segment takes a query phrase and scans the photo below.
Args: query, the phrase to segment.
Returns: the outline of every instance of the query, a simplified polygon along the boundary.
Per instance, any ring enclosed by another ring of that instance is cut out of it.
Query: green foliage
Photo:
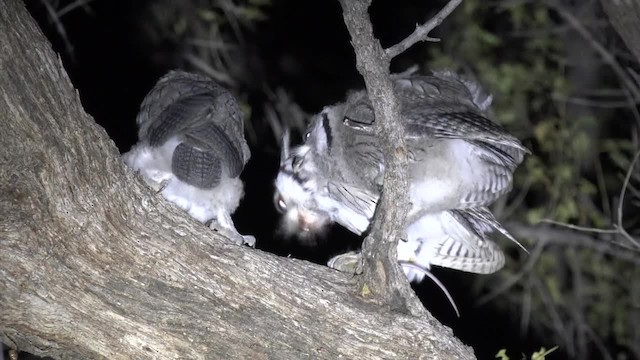
[[[187,29],[191,29],[207,27],[219,29],[229,25],[234,22],[244,24],[248,24],[252,22],[265,19],[264,8],[270,6],[270,0],[253,0],[232,2],[227,0],[198,0],[189,2],[179,3],[168,1],[158,1],[153,4],[152,10],[160,26],[173,25],[168,27],[177,30],[176,35],[185,34]]]
[[[619,86],[606,67],[600,64],[589,70],[598,73],[599,82],[590,90],[575,87],[574,65],[567,58],[568,42],[581,40],[562,31],[563,24],[545,2],[523,2],[515,1],[493,2],[467,0],[445,23],[451,29],[465,29],[443,33],[443,41],[440,46],[432,45],[427,48],[430,60],[423,66],[428,69],[451,68],[474,77],[494,95],[494,118],[522,140],[533,152],[516,173],[514,198],[519,191],[528,192],[525,201],[513,213],[512,218],[530,224],[537,224],[544,218],[583,226],[611,228],[612,194],[618,194],[622,185],[621,176],[627,169],[635,151],[628,119],[619,115],[624,109],[612,111],[594,107],[587,110],[574,106],[570,100],[586,91]],[[515,285],[508,295],[502,298],[505,309],[521,306],[525,298],[531,300],[532,330],[551,337],[571,354],[584,353],[586,349],[577,349],[576,343],[566,344],[565,339],[575,339],[578,335],[593,339],[612,339],[619,345],[626,346],[632,342],[639,312],[630,299],[630,283],[621,279],[637,279],[640,275],[637,267],[588,247],[556,245],[552,238],[530,273],[523,278],[536,286]],[[499,278],[506,279],[523,266],[519,264],[498,273]],[[507,359],[506,352],[501,350],[496,357]],[[542,351],[534,358],[541,359],[549,353]],[[593,329],[593,333],[580,332],[583,328]],[[536,239],[529,239],[533,247]]]
[[[557,349],[558,349],[558,346],[556,346],[552,348],[547,350],[546,348],[542,347],[539,351],[535,352],[531,355],[531,360],[545,360],[547,355],[551,354],[553,352]],[[500,360],[510,360],[509,355],[508,357],[506,349],[502,349],[496,354],[495,358],[496,358]],[[523,354],[522,359],[526,360],[526,358]]]
[[[253,26],[257,22],[267,19],[264,10],[271,5],[271,0],[243,0],[239,1],[221,0],[196,0],[181,2],[165,0],[151,2],[144,17],[148,19],[145,23],[144,30],[155,50],[169,44],[176,49],[173,55],[179,55],[170,60],[173,66],[183,64],[175,64],[176,59],[186,58],[189,53],[194,58],[198,59],[199,66],[212,66],[220,73],[231,72],[236,69],[223,69],[232,64],[222,64],[223,59],[229,55],[242,37],[242,31]],[[188,64],[192,66],[198,66],[194,64]]]
[[[553,352],[558,349],[558,345],[548,350],[543,347],[537,352],[534,352],[531,357],[531,360],[545,360],[547,355],[551,354]]]
[[[616,202],[611,194],[618,194],[622,183],[620,174],[625,172],[635,151],[628,120],[617,111],[589,108],[589,112],[577,110],[570,100],[586,90],[609,89],[618,86],[604,66],[598,64],[589,70],[605,81],[594,85],[594,89],[582,89],[570,75],[576,66],[567,59],[569,43],[576,40],[567,34],[567,27],[545,2],[465,0],[441,26],[443,42],[426,46],[428,61],[422,66],[426,69],[450,68],[475,78],[494,95],[493,118],[522,140],[532,152],[516,173],[511,199],[525,198],[510,211],[511,219],[527,224],[538,224],[543,218],[585,226],[610,228]],[[640,287],[625,279],[637,279],[640,275],[638,267],[586,246],[567,246],[565,242],[558,245],[551,238],[529,273],[496,304],[504,309],[525,308],[523,303],[531,301],[530,321],[532,330],[559,344],[570,354],[584,353],[572,339],[587,335],[587,343],[593,343],[593,339],[613,339],[615,345],[632,348],[640,339],[634,338],[635,324],[640,322]],[[205,64],[199,70],[228,77],[218,79],[230,87],[248,73],[243,65],[244,53],[234,53],[241,42],[243,29],[265,19],[265,8],[271,5],[270,0],[199,0],[187,2],[160,0],[150,6],[147,30],[155,48],[167,43],[175,47],[172,67],[198,67],[197,63],[179,63],[190,55]],[[521,270],[522,265],[508,261],[509,267],[493,278],[504,279]],[[541,360],[550,353],[541,348],[534,357]],[[520,239],[532,248],[537,245],[536,239]],[[508,359],[505,350],[498,357]],[[603,23],[606,19],[601,18],[592,23]],[[593,33],[607,32],[602,27]]]
[[[181,68],[206,74],[234,92],[239,97],[245,118],[248,120],[252,112],[246,97],[246,93],[241,90],[243,84],[252,83],[256,77],[249,69],[249,62],[253,60],[247,54],[245,35],[254,29],[256,24],[267,19],[265,11],[271,4],[271,0],[200,0],[182,1],[161,0],[150,2],[143,17],[145,19],[143,29],[152,51],[163,51],[154,57],[162,68]],[[256,130],[250,121],[246,121],[245,126],[249,142],[253,143],[257,141]]]

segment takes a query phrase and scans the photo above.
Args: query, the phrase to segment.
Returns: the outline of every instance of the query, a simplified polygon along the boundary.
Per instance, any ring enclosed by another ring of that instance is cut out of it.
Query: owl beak
[[[305,232],[309,232],[312,230],[313,226],[313,222],[309,218],[304,216],[303,214],[299,214],[298,221],[299,227]]]
[[[318,216],[312,213],[305,211],[298,211],[298,224],[301,229],[305,232],[314,232],[318,230],[322,226],[323,222]]]

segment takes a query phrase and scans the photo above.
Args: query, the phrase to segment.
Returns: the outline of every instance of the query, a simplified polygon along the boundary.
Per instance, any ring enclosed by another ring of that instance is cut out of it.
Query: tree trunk
[[[3,342],[14,348],[56,358],[99,359],[252,358],[304,359],[369,358],[433,359],[474,358],[471,350],[453,337],[452,332],[429,316],[420,318],[392,312],[359,295],[354,278],[307,262],[280,257],[234,244],[194,221],[152,191],[123,164],[113,143],[83,110],[77,94],[56,55],[19,0],[4,0],[0,5],[0,215],[0,332]]]

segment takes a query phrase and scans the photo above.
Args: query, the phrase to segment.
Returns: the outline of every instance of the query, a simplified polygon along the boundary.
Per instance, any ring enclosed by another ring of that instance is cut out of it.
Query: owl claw
[[[210,228],[214,231],[219,233],[237,245],[247,245],[255,249],[256,240],[254,236],[250,235],[241,235],[232,225],[231,228],[227,227],[220,223],[215,219],[211,219],[204,224]]]
[[[160,182],[158,187],[156,190],[154,187],[154,191],[155,189],[157,194],[163,193],[161,192],[168,186],[169,182],[169,180],[164,180]]]
[[[136,173],[141,175],[144,181],[156,194],[160,194],[169,184],[170,180],[169,178],[165,178],[161,180],[159,180],[155,178],[151,178],[145,174],[144,174],[139,170],[137,170]]]
[[[250,247],[255,248],[256,240],[256,239],[254,236],[250,235],[241,235],[243,239],[243,244],[245,244],[249,246]]]
[[[327,266],[336,270],[343,272],[357,275],[362,274],[363,270],[363,260],[361,252],[357,251],[349,252],[335,256],[328,261]]]

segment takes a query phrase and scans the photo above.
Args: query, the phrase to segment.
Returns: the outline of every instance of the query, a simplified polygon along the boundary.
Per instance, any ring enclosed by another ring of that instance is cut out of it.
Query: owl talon
[[[256,240],[254,236],[250,235],[243,235],[239,234],[235,228],[228,228],[219,223],[216,219],[211,219],[204,224],[210,228],[214,231],[222,235],[237,245],[247,245],[255,249]]]
[[[241,235],[243,239],[243,244],[245,244],[249,246],[250,247],[255,248],[256,240],[256,239],[254,236],[250,235]]]
[[[155,189],[157,194],[163,193],[161,192],[164,191],[168,185],[169,184],[169,180],[164,180],[160,182],[159,187],[158,189]]]
[[[363,270],[363,259],[362,254],[358,251],[349,252],[335,256],[328,261],[327,266],[336,270],[347,273],[357,275],[362,274]]]
[[[135,172],[141,175],[146,184],[157,194],[160,194],[169,185],[170,179],[167,179],[159,180],[155,178],[148,178],[150,177],[146,175],[148,174],[141,173],[143,172],[139,170]]]

